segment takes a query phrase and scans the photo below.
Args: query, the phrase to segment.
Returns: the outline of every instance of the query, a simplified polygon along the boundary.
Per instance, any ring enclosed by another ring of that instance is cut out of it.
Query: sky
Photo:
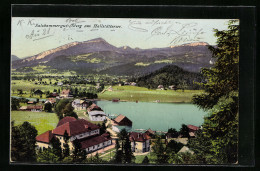
[[[161,48],[165,47],[176,46],[187,43],[198,42],[206,42],[212,45],[216,45],[216,38],[214,35],[213,29],[223,30],[227,29],[227,19],[148,19],[126,18],[122,19],[118,18],[32,18],[12,17],[11,54],[23,58],[35,55],[48,50],[73,42],[79,42],[86,41],[97,38],[103,38],[109,43],[117,47],[128,46],[132,48],[139,48],[143,49],[154,48]]]

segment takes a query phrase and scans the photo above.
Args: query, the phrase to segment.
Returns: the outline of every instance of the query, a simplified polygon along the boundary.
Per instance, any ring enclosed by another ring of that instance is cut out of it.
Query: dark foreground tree
[[[52,150],[55,155],[59,157],[59,160],[63,159],[62,158],[62,151],[61,144],[59,139],[55,137],[53,137],[50,142],[50,143],[52,146]]]
[[[193,97],[193,102],[203,109],[209,111],[209,116],[205,118],[204,124],[202,126],[203,130],[197,137],[189,142],[190,147],[201,160],[202,163],[211,163],[215,164],[222,163],[237,163],[238,145],[238,97],[239,51],[239,26],[237,20],[231,20],[229,23],[228,30],[215,30],[215,34],[217,38],[217,47],[210,47],[214,58],[216,58],[215,66],[209,69],[203,69],[202,72],[208,81],[202,85],[205,87],[205,93]]]
[[[66,130],[65,129],[64,135],[64,139],[65,143],[63,145],[63,158],[68,157],[70,154],[70,150],[68,142],[69,142],[69,136]]]
[[[15,98],[12,97],[11,100],[11,110],[18,110],[20,106],[19,101],[19,99]]]
[[[132,152],[131,147],[131,143],[129,139],[129,136],[126,130],[124,129],[122,129],[118,135],[119,139],[116,143],[116,153],[114,158],[114,162],[119,163],[130,163],[134,162],[135,158]]]
[[[44,106],[44,111],[48,112],[52,112],[52,104],[50,103],[46,103]]]
[[[78,139],[75,139],[73,142],[74,148],[72,158],[73,158],[73,162],[79,163],[83,162],[86,158],[86,151],[81,148],[82,147]]]
[[[145,156],[142,162],[142,164],[148,164],[149,162],[149,160],[147,156]]]
[[[27,121],[22,124],[23,125],[14,126],[14,122],[11,123],[12,128],[11,137],[11,160],[14,161],[32,162],[36,161],[36,152],[35,147],[36,149],[36,141],[37,131],[34,126],[33,126],[28,122]]]
[[[152,155],[155,155],[156,157],[156,163],[159,164],[164,164],[168,163],[168,157],[169,157],[167,153],[166,152],[166,147],[164,143],[163,144],[162,140],[160,136],[157,136],[154,144],[152,147]]]
[[[59,160],[59,156],[57,156],[52,148],[47,148],[49,149],[44,149],[43,151],[38,153],[37,158],[37,162],[44,163],[57,163]]]
[[[189,128],[186,126],[188,125],[182,124],[182,127],[180,129],[179,134],[183,136],[181,137],[189,138],[190,137],[189,134]]]

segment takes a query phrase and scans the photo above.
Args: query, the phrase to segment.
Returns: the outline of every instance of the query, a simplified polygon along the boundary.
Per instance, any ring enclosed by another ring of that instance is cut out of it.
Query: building
[[[121,114],[120,115],[116,117],[116,118],[112,120],[112,130],[116,132],[120,132],[122,129],[126,129],[127,131],[131,130],[132,126],[132,121],[125,116]]]
[[[37,104],[37,101],[28,101],[27,104]]]
[[[111,86],[107,88],[107,91],[113,91],[113,88]]]
[[[196,135],[196,133],[199,129],[199,127],[192,125],[187,125],[188,129],[189,129],[189,133],[190,137],[195,137]]]
[[[48,97],[58,97],[60,95],[56,92],[51,92],[53,93],[50,93]]]
[[[22,108],[21,106],[19,110],[24,111],[40,112],[42,112],[43,108],[43,106],[22,106]]]
[[[89,112],[88,113],[89,117],[91,121],[104,121],[106,118],[106,114],[102,111],[93,110]]]
[[[177,87],[175,85],[171,85],[170,87],[169,85],[169,89],[173,90],[177,90]]]
[[[155,135],[155,131],[154,131],[149,128],[149,129],[144,133],[150,137],[154,137]]]
[[[36,137],[36,142],[37,148],[46,148],[51,147],[50,140],[51,142],[51,138],[58,138],[61,143],[61,147],[64,148],[64,144],[65,142],[64,138],[64,134],[66,131],[69,137],[69,141],[68,143],[70,150],[73,150],[74,148],[73,142],[76,140],[81,144],[81,148],[87,152],[88,153],[90,153],[108,146],[112,145],[112,140],[108,134],[107,133],[100,135],[100,127],[87,121],[83,119],[76,119],[72,117],[66,117],[62,119],[61,119],[54,130],[50,130]]]
[[[132,87],[133,86],[136,86],[137,83],[133,82],[131,82]]]
[[[87,112],[94,111],[94,110],[97,111],[103,111],[101,108],[94,103],[93,103],[87,108]]]
[[[179,151],[178,153],[188,153],[193,154],[195,153],[186,146],[183,146]]]
[[[131,146],[132,152],[142,153],[147,152],[151,151],[150,150],[150,138],[146,133],[130,132],[129,134],[129,138],[131,142]]]
[[[60,94],[60,98],[72,98],[73,96],[70,90],[70,89],[65,90],[67,89],[62,90],[62,92]]]
[[[34,91],[34,93],[32,94],[38,95],[42,95],[44,93],[42,91],[38,89],[39,90]]]
[[[161,90],[164,90],[164,86],[162,85],[158,85],[158,87],[157,88]]]
[[[75,99],[72,103],[72,108],[73,106],[75,110],[86,110],[87,107],[89,103],[83,100],[77,99]]]
[[[57,84],[58,86],[62,86],[64,84],[62,82],[58,82]]]
[[[55,104],[56,102],[56,98],[49,98],[45,101],[45,105],[47,103]]]

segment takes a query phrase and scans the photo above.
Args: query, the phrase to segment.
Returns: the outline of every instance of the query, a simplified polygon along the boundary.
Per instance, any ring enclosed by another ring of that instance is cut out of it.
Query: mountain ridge
[[[134,63],[144,63],[143,66],[152,64],[153,62],[162,63],[186,63],[189,65],[196,66],[193,64],[198,64],[204,67],[204,66],[208,67],[209,62],[211,58],[211,53],[208,49],[208,43],[204,42],[196,42],[185,44],[179,46],[159,48],[144,49],[136,48],[132,48],[128,46],[117,47],[112,45],[102,38],[95,38],[87,41],[79,42],[77,41],[65,44],[60,46],[23,59],[12,62],[12,69],[18,69],[26,67],[33,67],[39,65],[47,65],[54,69],[63,70],[76,70],[84,73],[84,66],[87,70],[89,69],[93,71],[102,71],[102,69],[106,69],[117,66]],[[191,71],[198,71],[200,66],[192,69]]]

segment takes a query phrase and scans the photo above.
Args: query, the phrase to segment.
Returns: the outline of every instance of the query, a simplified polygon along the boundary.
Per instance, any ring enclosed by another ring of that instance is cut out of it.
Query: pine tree
[[[68,142],[69,141],[69,137],[67,131],[68,130],[65,130],[64,134],[63,138],[64,136],[64,140],[65,142],[63,146],[64,150],[63,148],[63,158],[66,157],[70,156],[70,150]]]
[[[75,139],[73,142],[74,148],[73,153],[73,157],[72,155],[73,159],[73,162],[81,163],[82,162],[86,159],[86,151],[82,149],[81,150],[81,145],[78,139]]]
[[[162,140],[160,136],[158,136],[157,135],[156,140],[153,146],[152,147],[152,154],[156,156],[156,163],[159,164],[163,164],[168,163],[168,157],[169,157],[166,153],[166,148],[162,142]]]
[[[149,160],[147,156],[145,156],[142,162],[142,164],[148,164],[149,162]]]
[[[221,31],[216,29],[214,34],[217,38],[217,47],[210,47],[214,58],[216,58],[215,66],[209,69],[203,69],[202,72],[208,81],[202,85],[205,87],[205,93],[193,97],[193,102],[203,109],[209,111],[209,116],[205,118],[202,131],[198,134],[197,138],[193,139],[188,143],[190,147],[196,154],[200,158],[202,163],[210,163],[214,164],[233,163],[237,162],[238,147],[238,94],[239,54],[239,26],[237,20],[230,20],[228,30]]]
[[[55,137],[53,137],[50,141],[51,147],[52,145],[53,153],[60,158],[59,159],[60,161],[62,158],[62,151],[61,144],[59,139]]]

